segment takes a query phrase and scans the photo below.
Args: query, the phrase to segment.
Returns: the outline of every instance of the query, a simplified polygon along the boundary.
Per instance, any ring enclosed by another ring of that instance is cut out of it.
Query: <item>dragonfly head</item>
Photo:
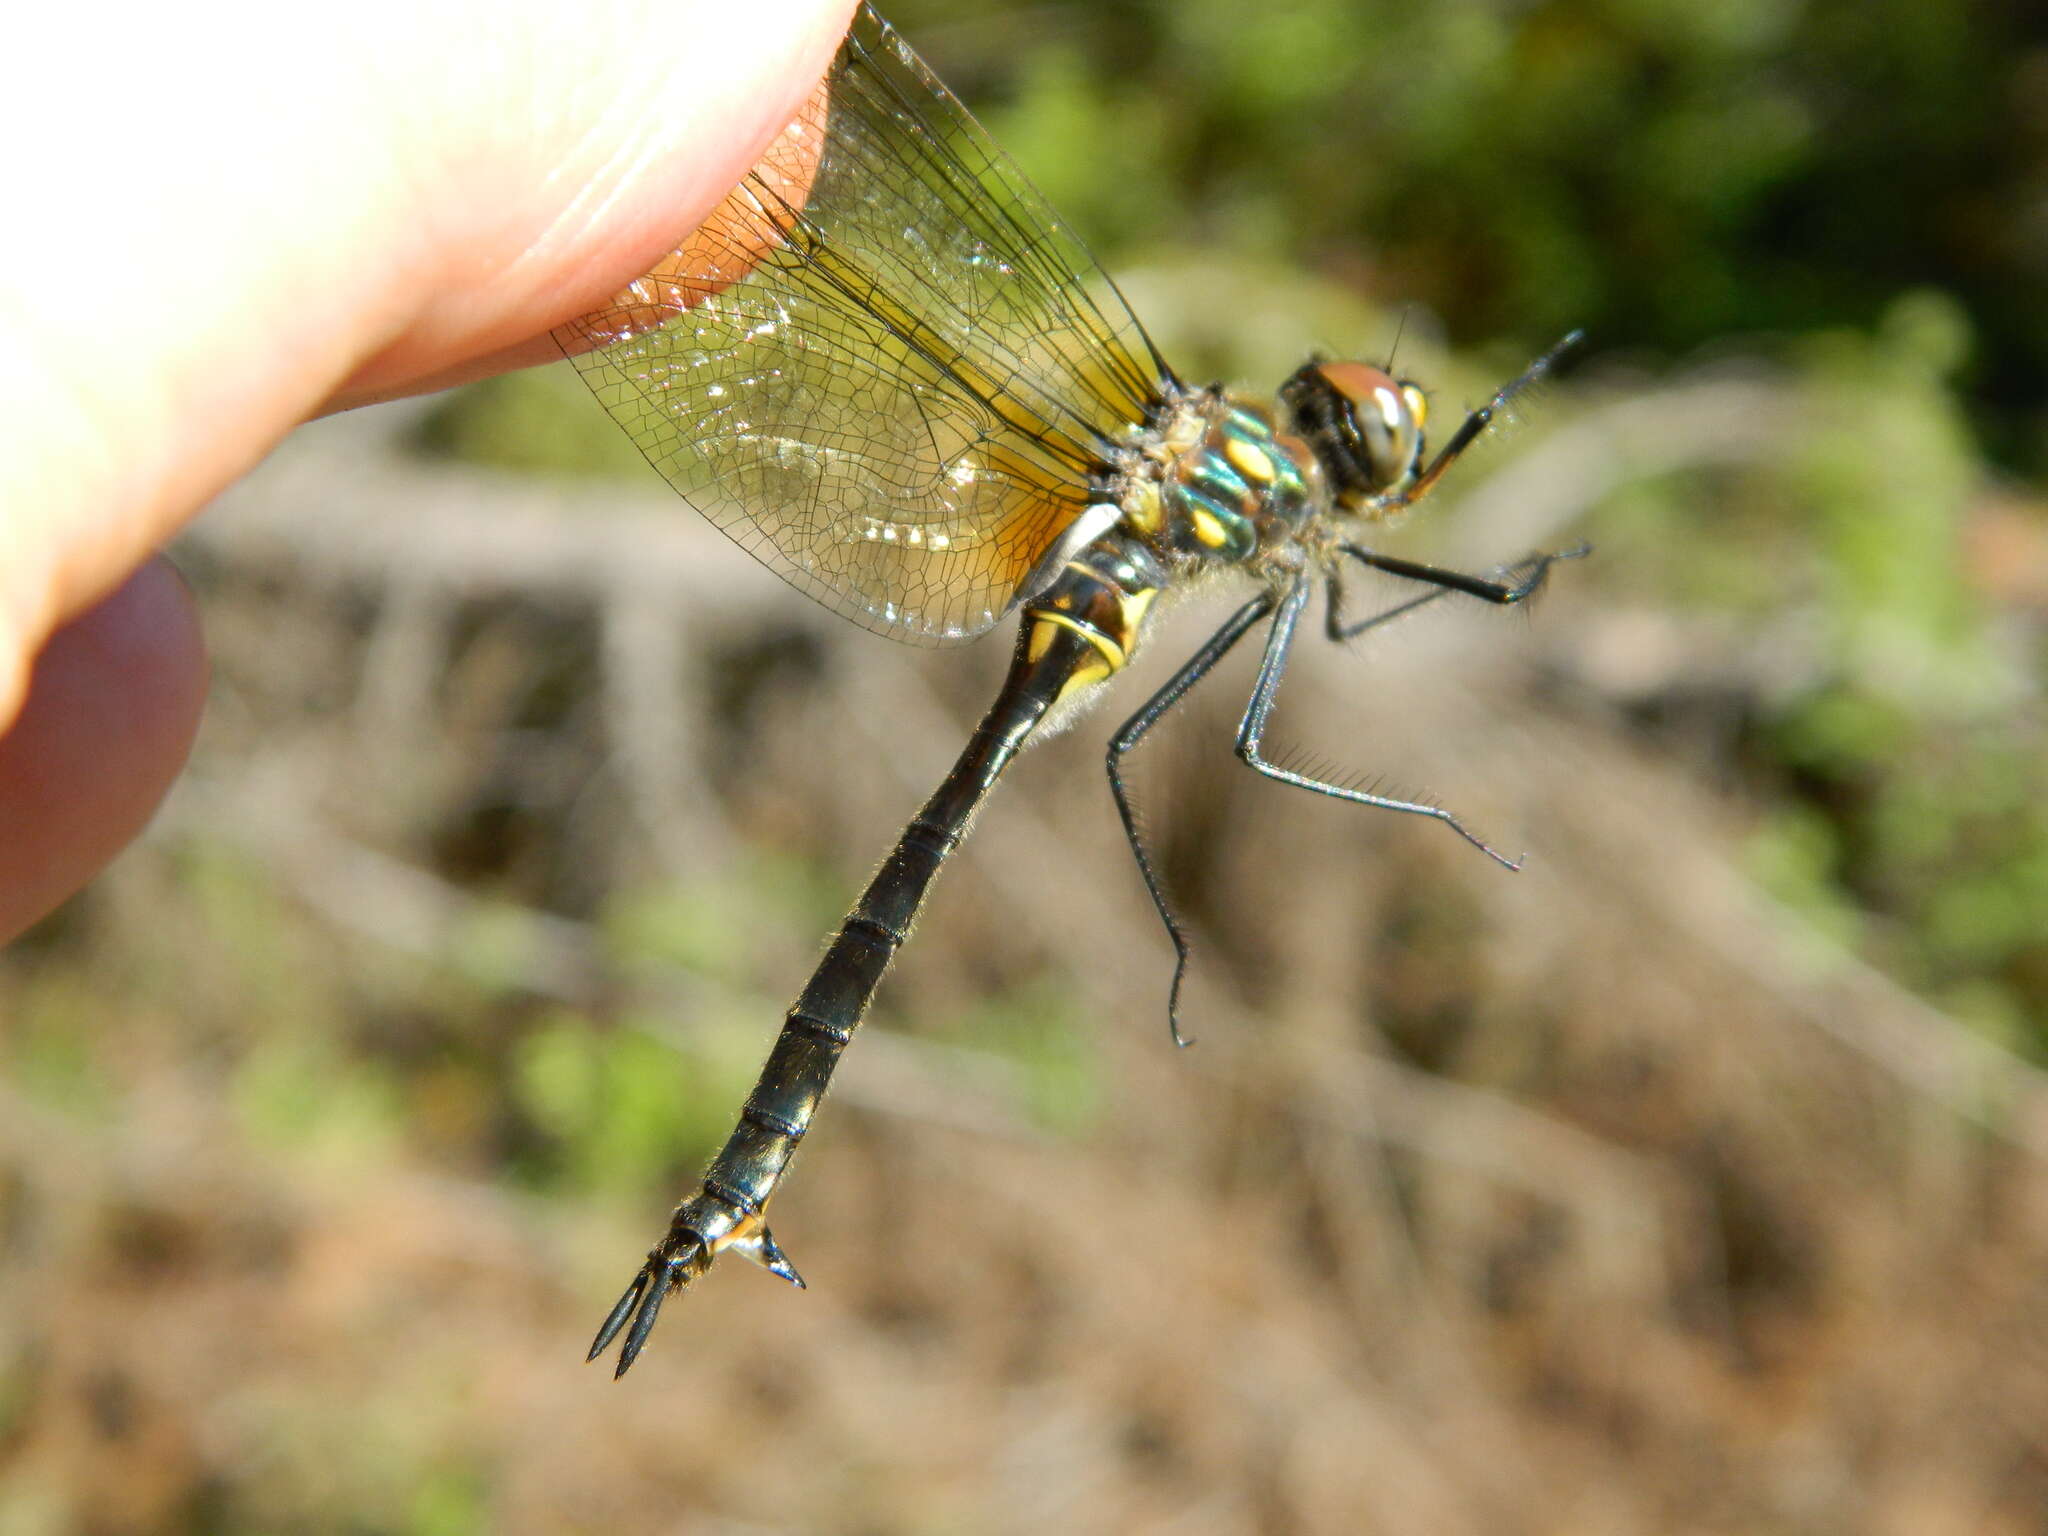
[[[1279,392],[1293,431],[1309,443],[1345,511],[1357,511],[1374,498],[1404,489],[1421,471],[1427,403],[1420,387],[1376,367],[1359,362],[1311,360],[1288,379]]]

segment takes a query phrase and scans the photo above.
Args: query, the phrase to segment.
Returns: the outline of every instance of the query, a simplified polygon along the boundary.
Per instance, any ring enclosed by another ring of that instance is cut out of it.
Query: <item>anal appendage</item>
[[[640,1355],[668,1295],[687,1286],[709,1269],[718,1256],[729,1251],[756,1264],[801,1289],[807,1285],[773,1237],[761,1212],[751,1212],[734,1221],[725,1203],[705,1188],[689,1198],[676,1212],[667,1235],[649,1256],[598,1331],[586,1359],[594,1363],[630,1321],[614,1376],[622,1377]],[[723,1234],[707,1242],[700,1229],[716,1230],[723,1225]]]

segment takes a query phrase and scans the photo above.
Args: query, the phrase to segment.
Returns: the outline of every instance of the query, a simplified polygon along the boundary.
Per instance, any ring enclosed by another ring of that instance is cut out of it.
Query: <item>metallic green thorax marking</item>
[[[1164,519],[1159,541],[1170,554],[1231,562],[1249,559],[1262,544],[1261,531],[1277,523],[1295,527],[1315,507],[1320,484],[1312,456],[1300,440],[1282,435],[1266,412],[1241,402],[1225,401],[1198,442],[1175,457],[1159,485]]]

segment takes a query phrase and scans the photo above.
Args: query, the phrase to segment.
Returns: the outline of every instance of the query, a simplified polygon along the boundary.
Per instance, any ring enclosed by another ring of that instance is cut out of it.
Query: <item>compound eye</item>
[[[1419,386],[1410,381],[1402,380],[1398,385],[1403,400],[1407,406],[1418,433],[1425,427],[1428,409],[1427,397]]]
[[[1397,380],[1383,370],[1356,362],[1322,363],[1317,370],[1326,386],[1343,402],[1347,441],[1361,476],[1374,494],[1397,489],[1416,473],[1422,448],[1422,423],[1426,415],[1426,399],[1413,383]]]

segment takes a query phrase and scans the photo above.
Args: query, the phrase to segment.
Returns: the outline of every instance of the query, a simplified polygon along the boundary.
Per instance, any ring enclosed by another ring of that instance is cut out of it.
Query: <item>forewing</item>
[[[1009,609],[1038,558],[1087,503],[1106,440],[1136,426],[1156,397],[1161,369],[1141,327],[1092,258],[907,45],[864,4],[819,96],[701,230],[606,307],[557,333],[595,393],[665,478],[712,522],[801,590],[864,626],[932,644],[983,633]]]

